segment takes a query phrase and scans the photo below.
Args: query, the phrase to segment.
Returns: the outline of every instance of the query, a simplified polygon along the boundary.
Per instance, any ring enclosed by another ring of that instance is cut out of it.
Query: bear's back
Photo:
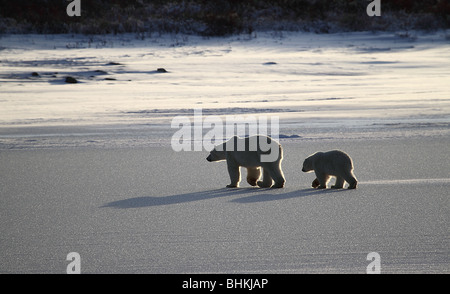
[[[341,150],[332,150],[327,152],[326,152],[321,156],[323,156],[328,160],[330,160],[335,162],[341,165],[348,165],[352,167],[353,167],[353,162],[351,158],[348,154]]]

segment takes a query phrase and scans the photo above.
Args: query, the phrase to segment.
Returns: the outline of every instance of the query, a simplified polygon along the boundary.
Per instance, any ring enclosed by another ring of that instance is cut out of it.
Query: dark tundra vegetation
[[[369,17],[365,11],[371,0],[252,0],[248,1],[234,0],[143,0],[126,1],[116,0],[81,0],[81,16],[69,17],[65,11],[71,0],[0,0],[0,33],[43,33],[48,34],[63,33],[99,34],[138,33],[144,37],[156,33],[180,33],[210,36],[220,36],[270,30],[299,31],[307,31],[319,33],[328,33],[350,31],[436,30],[450,28],[450,1],[446,0],[381,0],[381,16]]]

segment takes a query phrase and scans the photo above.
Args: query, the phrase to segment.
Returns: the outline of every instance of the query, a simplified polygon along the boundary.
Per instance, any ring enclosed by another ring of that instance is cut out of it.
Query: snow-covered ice
[[[448,149],[450,141],[450,46],[447,32],[413,33],[407,38],[391,33],[351,33],[323,35],[282,32],[218,38],[172,35],[139,40],[133,35],[108,36],[4,35],[0,39],[0,273],[65,273],[68,252],[80,252],[82,273],[366,273],[368,252],[378,252],[381,257],[381,273],[449,273],[449,211],[450,159]],[[169,126],[176,115],[193,116],[193,108],[201,108],[204,115],[280,116],[280,140],[285,150],[283,169],[287,180],[285,189],[256,189],[243,184],[240,189],[225,189],[228,179],[225,163],[206,162],[207,152],[173,152],[169,141],[175,130]],[[314,176],[300,172],[301,161],[314,151],[343,149],[352,156],[359,185],[357,190],[314,190],[310,186]],[[74,76],[80,83],[64,83],[65,76]]]
[[[448,152],[443,154],[450,142],[449,138],[430,141],[426,139],[347,141],[286,143],[283,167],[287,180],[285,189],[257,189],[244,184],[238,189],[224,188],[229,181],[225,163],[209,163],[204,152],[175,153],[168,148],[160,147],[100,149],[96,148],[16,150],[1,152],[0,261],[2,273],[65,273],[68,263],[65,258],[69,252],[78,252],[81,257],[81,273],[365,273],[369,263],[366,259],[368,252],[378,252],[381,256],[381,273],[449,273],[449,197],[450,176]],[[357,190],[315,190],[309,186],[315,176],[300,172],[299,165],[306,156],[315,150],[341,148],[351,154],[355,162],[355,173],[360,182]]]

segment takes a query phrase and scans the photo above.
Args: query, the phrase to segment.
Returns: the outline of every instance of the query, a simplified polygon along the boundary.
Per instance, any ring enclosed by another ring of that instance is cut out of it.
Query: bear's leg
[[[271,176],[275,183],[272,187],[273,188],[283,188],[285,183],[285,180],[284,175],[279,165],[276,165],[273,169],[269,169],[269,172]]]
[[[233,164],[228,161],[227,162],[228,170],[231,182],[230,184],[225,187],[230,188],[235,188],[239,186],[240,178],[240,167],[237,165]]]
[[[352,171],[350,171],[345,174],[345,181],[349,184],[348,189],[356,189],[357,187],[357,180],[354,175]]]
[[[257,183],[259,187],[264,188],[268,188],[272,186],[273,181],[267,168],[263,168],[263,181],[258,181]]]
[[[318,189],[326,189],[328,181],[329,181],[330,177],[329,175],[322,173],[317,173],[316,171],[316,176],[318,180],[319,184]]]
[[[345,181],[343,177],[339,176],[337,176],[336,179],[335,185],[331,186],[332,189],[342,189]]]
[[[316,178],[312,183],[312,187],[315,188],[317,188],[320,184],[318,179]]]
[[[252,186],[257,186],[257,181],[259,180],[261,173],[261,171],[259,167],[254,167],[250,168],[247,168],[247,182]]]
[[[349,183],[348,189],[356,189],[357,187],[357,180],[355,180],[355,181],[350,184]]]
[[[349,183],[348,189],[356,189],[357,187],[357,182],[356,178],[352,177],[354,178],[349,180],[351,181],[347,183]]]

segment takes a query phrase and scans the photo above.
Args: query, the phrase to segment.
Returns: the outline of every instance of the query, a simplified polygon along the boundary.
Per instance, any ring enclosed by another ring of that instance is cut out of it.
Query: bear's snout
[[[213,161],[211,159],[211,155],[210,155],[205,159],[209,162]]]
[[[302,172],[306,172],[307,171],[303,168],[302,167]]]

